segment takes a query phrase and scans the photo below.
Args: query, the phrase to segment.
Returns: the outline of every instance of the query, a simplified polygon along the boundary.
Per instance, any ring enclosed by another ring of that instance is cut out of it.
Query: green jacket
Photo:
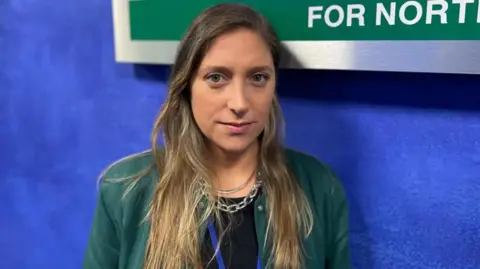
[[[83,269],[142,269],[144,260],[145,250],[150,228],[148,222],[142,222],[152,196],[152,191],[158,175],[154,172],[144,177],[128,195],[123,197],[127,185],[122,183],[105,183],[110,179],[124,178],[136,174],[152,165],[154,155],[150,152],[144,152],[133,157],[117,161],[103,176],[99,196],[83,265]],[[304,240],[304,248],[306,252],[306,269],[351,269],[348,234],[348,214],[345,194],[340,182],[326,166],[311,156],[292,150],[286,150],[286,155],[289,167],[296,177],[304,191],[311,205],[314,216],[314,225],[313,230],[309,237]],[[264,242],[266,229],[265,196],[261,195],[256,201],[255,224],[259,242]],[[268,250],[262,254],[263,265],[268,261]]]

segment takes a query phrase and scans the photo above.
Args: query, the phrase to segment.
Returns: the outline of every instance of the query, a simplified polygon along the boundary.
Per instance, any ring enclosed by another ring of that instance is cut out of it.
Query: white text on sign
[[[433,18],[437,16],[441,24],[455,23],[464,24],[466,20],[467,9],[475,8],[476,12],[476,23],[480,23],[480,0],[451,0],[451,2],[444,0],[426,0],[426,6],[422,6],[421,2],[412,0],[401,3],[392,2],[388,4],[382,3],[377,3],[375,13],[375,26],[381,26],[385,24],[392,25],[397,25],[399,20],[401,24],[408,25],[414,25],[418,23],[432,24]],[[345,8],[338,5],[322,6],[312,6],[308,7],[308,28],[313,28],[316,21],[323,20],[327,26],[334,28],[341,26],[365,26],[365,17],[366,9],[363,4],[349,4]],[[458,5],[458,13],[454,11],[448,12],[449,6]],[[457,13],[453,17],[457,20],[449,20],[448,15],[453,15],[453,12]]]

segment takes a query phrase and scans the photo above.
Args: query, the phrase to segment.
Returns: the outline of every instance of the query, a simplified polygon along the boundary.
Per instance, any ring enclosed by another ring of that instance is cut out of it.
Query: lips
[[[248,125],[249,125],[253,122],[244,122],[240,123],[230,122],[221,122],[221,124],[226,125],[227,125],[235,127],[242,127]]]
[[[240,134],[248,132],[249,127],[251,126],[253,122],[222,122],[220,124],[225,125],[223,126],[227,127],[228,131],[233,134]]]

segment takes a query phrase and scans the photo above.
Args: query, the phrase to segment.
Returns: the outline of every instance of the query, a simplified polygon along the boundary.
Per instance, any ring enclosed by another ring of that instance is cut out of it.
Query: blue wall
[[[96,198],[96,177],[107,164],[122,156],[147,148],[153,119],[165,97],[165,75],[168,71],[166,67],[148,67],[114,63],[110,1],[85,0],[81,1],[38,1],[4,0],[0,3],[0,171],[2,186],[0,190],[0,269],[80,268]],[[279,91],[287,122],[287,141],[288,145],[315,155],[330,164],[336,171],[345,185],[351,210],[352,250],[355,268],[368,269],[420,268],[425,269],[480,269],[480,76],[440,75],[394,73],[283,70],[281,74]]]

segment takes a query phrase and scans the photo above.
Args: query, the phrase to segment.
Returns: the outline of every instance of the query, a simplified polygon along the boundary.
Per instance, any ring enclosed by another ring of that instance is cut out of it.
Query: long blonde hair
[[[198,214],[198,207],[204,193],[200,190],[204,179],[208,180],[212,172],[205,160],[209,153],[206,146],[206,139],[196,124],[192,115],[190,100],[190,84],[206,52],[218,36],[239,28],[246,28],[259,33],[269,46],[276,68],[280,59],[280,43],[274,30],[264,17],[245,5],[229,3],[216,5],[206,10],[195,19],[186,33],[180,45],[170,79],[168,96],[154,125],[152,144],[156,167],[160,176],[156,185],[146,221],[150,221],[151,225],[145,259],[144,269],[174,269],[190,265],[194,268],[203,268],[200,256],[200,239],[199,229],[210,216],[218,216],[218,210],[209,203],[203,214]],[[312,213],[307,201],[300,188],[287,167],[282,144],[283,119],[278,101],[275,96],[268,122],[260,137],[259,165],[262,170],[263,188],[267,201],[268,220],[266,242],[261,248],[268,243],[271,248],[269,264],[277,268],[302,268],[303,259],[302,240],[310,233],[313,223]],[[163,134],[164,148],[159,147],[159,134]]]

